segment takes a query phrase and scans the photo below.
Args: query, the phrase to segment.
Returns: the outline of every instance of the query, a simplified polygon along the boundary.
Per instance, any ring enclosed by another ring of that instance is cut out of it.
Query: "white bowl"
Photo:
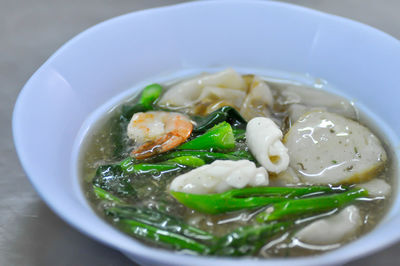
[[[317,265],[342,263],[380,249],[400,239],[400,200],[397,195],[389,213],[374,230],[342,248],[314,257],[261,260],[245,258],[241,259],[215,258],[184,255],[149,247],[118,231],[102,220],[92,211],[81,190],[76,168],[79,146],[85,133],[97,116],[120,99],[138,89],[147,82],[165,80],[174,75],[181,75],[201,69],[232,67],[241,70],[268,74],[291,73],[307,74],[327,80],[343,94],[356,100],[356,105],[369,114],[381,129],[397,152],[399,146],[400,124],[397,117],[400,112],[399,98],[400,42],[388,35],[370,27],[350,20],[283,3],[250,1],[202,1],[137,12],[118,17],[95,26],[78,35],[61,48],[35,73],[22,90],[16,104],[13,117],[13,129],[15,145],[24,169],[33,185],[46,203],[60,216],[77,229],[102,242],[123,252],[136,261],[146,264],[181,265],[284,265]]]

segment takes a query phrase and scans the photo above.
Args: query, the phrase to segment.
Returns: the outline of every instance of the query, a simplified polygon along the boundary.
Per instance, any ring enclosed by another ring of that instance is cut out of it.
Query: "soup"
[[[335,249],[357,238],[371,230],[385,214],[391,201],[394,178],[393,154],[368,119],[362,118],[351,102],[322,90],[283,80],[275,80],[250,74],[242,76],[231,68],[217,73],[205,74],[167,85],[152,84],[143,89],[140,95],[118,106],[101,120],[88,135],[81,157],[83,184],[86,195],[96,212],[114,226],[149,245],[191,254],[218,256],[240,256],[279,257],[311,255]]]

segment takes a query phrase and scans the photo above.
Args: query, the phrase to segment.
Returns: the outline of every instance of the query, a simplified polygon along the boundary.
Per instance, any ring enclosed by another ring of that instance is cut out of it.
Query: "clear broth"
[[[377,177],[385,180],[392,188],[391,196],[381,200],[367,201],[358,201],[354,203],[359,209],[364,222],[357,235],[337,245],[323,246],[312,246],[301,243],[292,237],[294,232],[315,219],[331,214],[324,214],[309,218],[304,222],[287,232],[277,236],[263,247],[258,254],[259,257],[285,257],[314,255],[337,248],[371,231],[382,219],[388,211],[393,198],[397,170],[394,164],[394,153],[390,145],[383,135],[366,116],[356,110],[358,121],[373,131],[383,144],[388,156],[385,168]],[[132,177],[131,181],[140,195],[140,200],[134,199],[130,202],[132,205],[153,208],[161,208],[171,214],[184,219],[189,224],[211,233],[217,236],[221,236],[230,232],[239,226],[257,224],[249,219],[254,216],[255,212],[244,211],[220,215],[206,215],[187,208],[176,201],[168,192],[168,185],[176,175],[167,173],[161,176],[157,175],[137,176]],[[99,216],[105,219],[111,224],[115,224],[114,220],[104,214],[104,207],[107,203],[97,199],[93,192],[92,185],[92,179],[98,167],[105,164],[110,164],[118,162],[129,155],[129,151],[132,147],[126,135],[122,135],[123,141],[128,144],[119,157],[112,154],[116,147],[113,143],[115,136],[119,134],[115,129],[116,122],[121,113],[121,103],[98,122],[87,135],[81,153],[80,165],[83,189],[90,203]],[[289,86],[305,87],[309,89],[321,91],[322,90],[303,85],[299,85],[289,81],[279,81],[265,78],[273,93],[275,99],[279,98],[282,91]],[[287,116],[287,111],[284,106],[279,104],[274,106],[272,114],[275,119],[281,121],[282,131],[286,132],[288,124],[285,120]],[[133,97],[127,101],[132,104],[138,101],[138,97]],[[168,88],[172,84],[165,84],[164,88]],[[325,92],[328,96],[330,93]]]

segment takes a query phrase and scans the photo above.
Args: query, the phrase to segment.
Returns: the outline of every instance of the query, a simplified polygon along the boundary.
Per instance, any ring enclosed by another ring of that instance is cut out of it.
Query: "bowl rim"
[[[103,26],[118,22],[130,17],[144,14],[149,15],[159,12],[168,12],[181,9],[190,8],[195,8],[199,6],[234,4],[244,4],[258,6],[272,6],[287,9],[291,9],[297,12],[304,12],[312,16],[320,17],[320,19],[340,21],[353,24],[364,29],[391,41],[395,41],[400,47],[400,41],[386,33],[382,31],[362,23],[349,19],[304,7],[292,4],[272,1],[250,0],[221,0],[217,1],[205,0],[160,7],[137,11],[121,15],[101,22],[83,31],[65,43],[52,55],[45,61],[26,83],[19,94],[14,108],[12,120],[12,128],[15,147],[23,169],[31,183],[39,195],[50,208],[54,212],[70,225],[85,234],[107,245],[130,255],[134,255],[145,258],[157,258],[153,261],[160,262],[164,261],[173,262],[179,264],[188,263],[192,265],[204,264],[205,263],[212,265],[236,265],[244,263],[251,263],[254,265],[274,264],[285,265],[296,263],[296,265],[308,265],[326,263],[343,263],[382,249],[392,244],[400,239],[400,233],[396,234],[388,234],[385,238],[381,237],[382,244],[378,246],[369,245],[357,250],[356,254],[349,253],[339,258],[338,259],[337,252],[365,238],[365,235],[349,244],[336,250],[314,256],[307,257],[262,259],[252,258],[246,258],[236,259],[224,257],[192,256],[151,247],[134,240],[137,250],[131,250],[116,243],[102,237],[87,229],[87,225],[78,221],[71,215],[57,207],[47,196],[44,189],[29,174],[29,167],[27,166],[20,140],[21,136],[16,127],[22,107],[22,100],[29,90],[33,89],[31,85],[34,79],[39,78],[41,74],[57,57],[89,34],[101,30]],[[391,220],[386,224],[396,226],[400,221],[400,215]]]

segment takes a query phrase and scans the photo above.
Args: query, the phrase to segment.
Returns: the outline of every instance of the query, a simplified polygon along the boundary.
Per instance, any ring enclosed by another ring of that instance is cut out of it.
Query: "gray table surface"
[[[86,28],[112,17],[137,10],[153,7],[173,4],[186,1],[166,0],[55,0],[0,0],[0,171],[1,175],[0,180],[0,265],[133,265],[130,261],[117,251],[98,243],[73,229],[53,213],[38,196],[27,179],[20,165],[14,149],[11,130],[11,122],[12,110],[19,91],[27,80],[46,59],[65,42]],[[335,1],[323,0],[300,0],[298,1],[286,1],[357,20],[378,28],[400,39],[400,0],[339,0]],[[347,265],[400,265],[400,243],[377,253],[350,263]]]

